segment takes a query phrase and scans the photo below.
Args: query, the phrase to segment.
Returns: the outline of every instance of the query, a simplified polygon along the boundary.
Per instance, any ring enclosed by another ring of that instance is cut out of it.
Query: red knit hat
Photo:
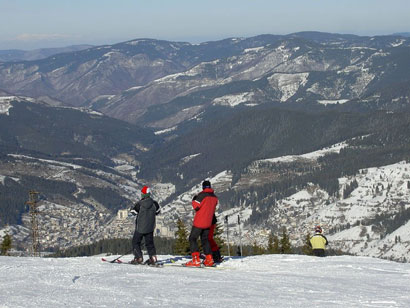
[[[148,186],[144,186],[141,190],[141,192],[143,195],[151,193],[150,192],[150,188]]]

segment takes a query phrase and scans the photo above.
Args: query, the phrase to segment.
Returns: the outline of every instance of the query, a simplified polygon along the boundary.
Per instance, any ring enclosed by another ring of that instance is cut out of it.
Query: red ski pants
[[[216,228],[216,224],[213,224],[210,228],[208,236],[208,240],[212,251],[218,251],[219,249],[219,248],[213,237],[215,228]]]

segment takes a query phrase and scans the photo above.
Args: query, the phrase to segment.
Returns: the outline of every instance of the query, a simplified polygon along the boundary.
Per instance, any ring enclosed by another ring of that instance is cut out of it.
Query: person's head
[[[203,189],[210,188],[211,188],[211,184],[209,180],[205,180],[204,182],[203,180],[202,187]]]
[[[150,188],[148,186],[144,186],[141,190],[141,196],[142,200],[144,198],[150,197],[150,192],[151,194]]]
[[[322,233],[322,228],[320,226],[316,226],[315,229],[315,233]]]

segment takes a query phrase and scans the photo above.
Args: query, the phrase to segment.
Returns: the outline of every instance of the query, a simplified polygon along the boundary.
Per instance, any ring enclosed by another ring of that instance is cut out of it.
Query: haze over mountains
[[[114,226],[116,211],[129,205],[137,199],[138,185],[144,183],[157,187],[157,196],[166,208],[160,225],[172,233],[178,215],[189,223],[192,214],[186,201],[204,178],[213,178],[220,200],[220,215],[242,215],[248,239],[257,238],[263,245],[268,231],[278,232],[284,225],[292,234],[294,244],[301,245],[310,224],[324,223],[336,248],[358,254],[377,256],[405,261],[410,257],[410,239],[405,235],[409,227],[410,186],[406,171],[410,159],[410,92],[410,39],[403,36],[364,37],[313,32],[303,32],[287,35],[264,35],[248,38],[234,38],[198,44],[143,39],[63,53],[37,60],[0,63],[0,142],[1,146],[0,167],[1,210],[0,225],[24,226],[24,204],[29,189],[34,188],[43,192],[44,202],[69,209],[87,208],[91,213],[106,213],[95,220],[98,227],[83,233],[95,240],[104,236],[100,230],[104,224]],[[82,232],[53,229],[56,238],[46,244],[48,248],[73,245],[85,238]],[[69,221],[52,211],[47,216],[75,225],[75,218]],[[14,235],[24,234],[24,227],[18,227]],[[320,150],[322,154],[312,159],[310,154]],[[70,241],[58,239],[63,232]]]
[[[71,52],[79,50],[87,49],[92,47],[92,45],[76,45],[72,46],[57,48],[46,48],[31,50],[20,50],[16,49],[4,50],[0,50],[0,62],[12,62],[27,61],[43,59],[56,54],[67,52]]]

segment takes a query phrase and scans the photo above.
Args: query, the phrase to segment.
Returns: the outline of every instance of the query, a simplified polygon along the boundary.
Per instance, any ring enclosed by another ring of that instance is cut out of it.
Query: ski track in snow
[[[265,255],[242,258],[231,258],[219,266],[225,270],[211,269],[196,269],[177,267],[152,268],[147,266],[134,266],[101,262],[101,256],[70,258],[44,258],[0,257],[0,307],[170,307],[384,307],[410,307],[410,264],[400,263],[365,257],[344,256],[320,258],[296,255]],[[121,258],[126,261],[132,259],[129,255]],[[160,256],[160,260],[171,256]],[[109,261],[117,256],[109,256]]]

